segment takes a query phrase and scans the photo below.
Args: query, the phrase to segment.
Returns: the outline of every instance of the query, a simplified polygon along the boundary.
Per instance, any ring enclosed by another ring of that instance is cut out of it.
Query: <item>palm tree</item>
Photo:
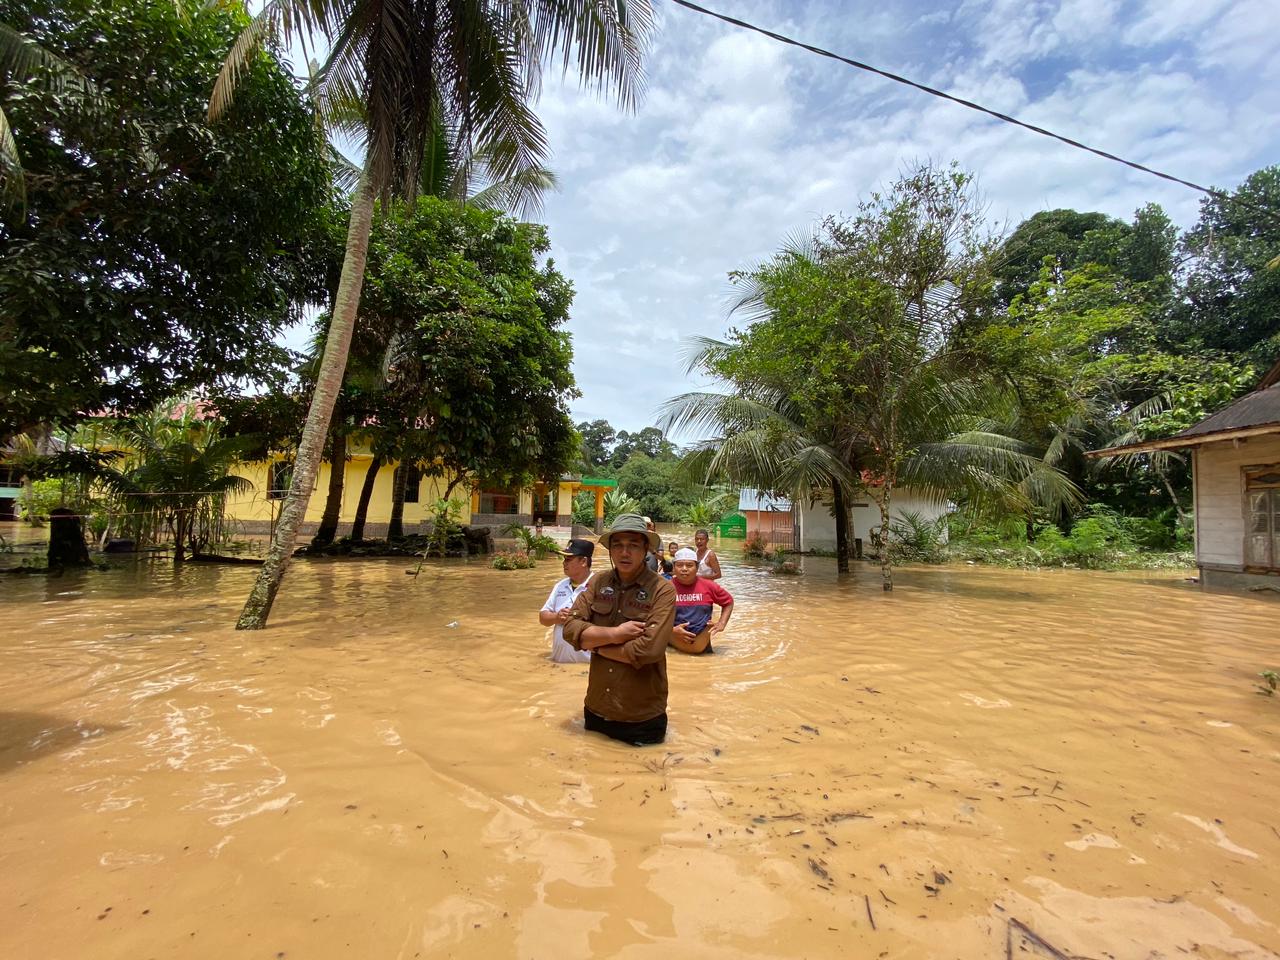
[[[690,392],[664,403],[660,424],[665,433],[688,431],[713,434],[697,443],[681,464],[683,472],[696,483],[722,482],[790,496],[797,504],[808,501],[816,491],[831,491],[836,525],[837,568],[839,573],[848,573],[849,499],[858,482],[856,475],[831,446],[809,435],[800,422],[799,407],[782,391],[760,386],[728,393]],[[691,356],[690,369],[707,368],[733,348],[729,344],[703,338]]]
[[[615,488],[608,490],[605,494],[603,504],[606,525],[612,523],[613,519],[622,514],[639,512],[640,508],[639,502],[619,489]]]
[[[173,537],[175,562],[182,562],[187,552],[196,557],[222,533],[225,495],[249,491],[253,484],[229,471],[262,441],[254,435],[221,437],[217,421],[199,419],[198,403],[175,399],[117,422],[105,432],[111,449],[105,451],[71,448],[38,457],[40,475],[75,479],[109,493],[109,515],[120,518],[133,539],[140,543],[152,542],[166,532]]]
[[[351,116],[350,104],[360,104],[359,124],[342,124],[364,144],[364,160],[353,198],[343,268],[322,364],[300,445],[292,481],[266,561],[237,624],[238,629],[262,629],[281,583],[319,465],[332,408],[341,384],[359,303],[375,198],[412,197],[418,191],[428,144],[444,125],[457,132],[457,141],[492,150],[488,168],[502,180],[542,164],[549,150],[544,131],[528,102],[538,89],[543,62],[559,58],[566,68],[574,58],[582,83],[614,94],[626,108],[634,105],[639,90],[642,56],[652,17],[648,0],[505,0],[270,0],[232,48],[211,97],[210,116],[214,121],[228,110],[239,75],[264,42],[286,33],[322,37],[331,50],[316,82],[321,102],[336,120]]]
[[[154,518],[173,534],[175,562],[182,562],[186,550],[193,558],[202,553],[221,528],[224,501],[227,494],[248,491],[253,486],[244,477],[229,473],[229,468],[243,457],[256,441],[251,437],[219,437],[212,423],[199,430],[156,434],[138,429],[126,429],[121,436],[125,442],[134,441],[138,463],[113,477],[104,477],[113,491],[121,496],[128,513]]]
[[[790,496],[798,504],[829,491],[835,516],[838,572],[848,573],[849,506],[856,493],[869,497],[879,508],[882,532],[889,533],[893,491],[904,486],[935,503],[962,498],[971,505],[996,502],[1001,508],[1025,511],[1034,502],[1055,504],[1079,497],[1073,484],[979,414],[985,402],[980,385],[917,375],[912,390],[905,390],[893,409],[894,437],[864,429],[879,418],[878,411],[847,408],[841,421],[814,424],[816,430],[807,429],[798,405],[782,390],[734,383],[730,393],[694,392],[673,398],[664,406],[663,429],[712,432],[687,459],[684,468],[702,482],[723,481]],[[887,547],[879,552],[884,590],[892,591],[892,557]],[[706,348],[721,354],[735,347],[720,342]]]

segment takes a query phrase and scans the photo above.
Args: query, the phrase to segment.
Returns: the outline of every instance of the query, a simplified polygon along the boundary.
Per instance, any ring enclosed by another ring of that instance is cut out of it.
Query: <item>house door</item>
[[[534,487],[532,499],[532,518],[534,522],[541,520],[544,524],[553,525],[557,522],[558,487],[545,485],[540,483]]]
[[[1257,468],[1249,468],[1245,470],[1247,523],[1245,550],[1245,567],[1272,571],[1280,570],[1280,465]]]

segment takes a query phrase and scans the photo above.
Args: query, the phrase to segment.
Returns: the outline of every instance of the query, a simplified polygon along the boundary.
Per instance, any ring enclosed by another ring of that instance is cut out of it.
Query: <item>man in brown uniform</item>
[[[665,651],[671,636],[676,598],[672,584],[646,567],[646,553],[660,550],[659,535],[646,529],[644,519],[636,514],[621,514],[599,541],[608,548],[613,570],[595,575],[575,601],[562,634],[575,649],[592,651],[584,714],[586,728],[625,742],[638,745],[663,742],[666,730],[667,676]]]

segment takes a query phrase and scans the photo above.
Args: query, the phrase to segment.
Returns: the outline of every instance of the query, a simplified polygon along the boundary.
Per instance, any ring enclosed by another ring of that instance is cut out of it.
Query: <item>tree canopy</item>
[[[840,568],[847,569],[848,506],[855,492],[862,492],[880,507],[881,529],[888,530],[893,492],[901,484],[940,501],[964,495],[974,502],[989,499],[1017,507],[1034,500],[1063,501],[1076,496],[1071,484],[995,426],[989,415],[998,394],[963,333],[990,309],[995,240],[986,231],[969,176],[960,170],[922,166],[904,175],[887,192],[871,194],[853,218],[827,218],[812,238],[790,245],[759,267],[733,275],[742,292],[738,307],[749,321],[724,343],[706,342],[697,364],[727,386],[723,393],[694,393],[672,400],[668,423],[714,431],[694,458],[708,479],[720,478],[805,499],[829,493],[835,514]],[[881,552],[884,589],[893,589],[888,550]]]
[[[0,0],[0,21],[54,54],[86,80],[82,85],[55,82],[49,66],[23,75],[0,75],[0,89],[24,170],[25,202],[0,211],[0,385],[0,435],[43,422],[68,423],[102,406],[126,413],[188,389],[264,377],[285,355],[271,346],[273,336],[296,316],[300,303],[324,299],[324,276],[315,259],[315,232],[329,195],[328,166],[308,103],[276,58],[263,53],[253,59],[233,111],[235,122],[211,127],[205,119],[207,97],[227,49],[248,20],[241,8],[222,4],[177,4],[165,0]]]
[[[515,222],[511,217],[432,197],[421,197],[413,204],[393,204],[375,228],[371,241],[359,321],[364,335],[383,345],[387,362],[387,387],[372,409],[377,431],[389,434],[383,445],[432,472],[509,484],[557,475],[577,463],[577,439],[566,407],[577,394],[570,368],[573,348],[564,326],[573,297],[572,286],[551,261],[539,262],[549,247],[545,227]]]

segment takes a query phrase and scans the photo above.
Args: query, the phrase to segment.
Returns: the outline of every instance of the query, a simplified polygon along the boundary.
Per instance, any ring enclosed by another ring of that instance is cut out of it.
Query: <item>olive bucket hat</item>
[[[599,542],[608,549],[612,535],[616,533],[631,532],[645,536],[651,551],[655,553],[659,552],[661,547],[661,540],[657,533],[648,529],[645,520],[641,515],[627,513],[617,516],[607,531],[599,538]]]

